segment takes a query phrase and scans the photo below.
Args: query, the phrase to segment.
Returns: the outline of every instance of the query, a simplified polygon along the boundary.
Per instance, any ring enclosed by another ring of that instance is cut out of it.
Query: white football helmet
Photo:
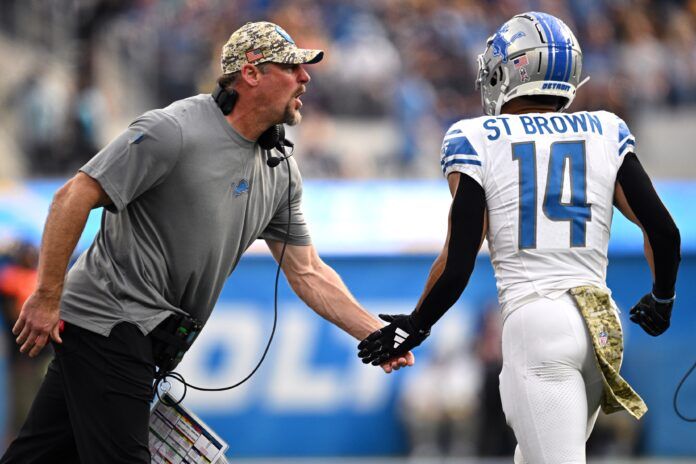
[[[501,26],[495,34],[488,39],[486,49],[478,58],[478,74],[475,88],[480,89],[484,111],[487,115],[498,115],[504,103],[514,98],[522,96],[548,95],[561,97],[567,101],[559,110],[565,110],[574,99],[577,89],[581,84],[582,52],[573,32],[560,19],[545,13],[527,12],[514,17]]]

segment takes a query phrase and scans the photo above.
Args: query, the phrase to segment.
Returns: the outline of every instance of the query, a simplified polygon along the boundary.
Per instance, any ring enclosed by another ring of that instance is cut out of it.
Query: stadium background
[[[301,46],[326,49],[326,60],[308,69],[313,79],[304,100],[304,122],[289,132],[306,182],[305,208],[319,253],[336,268],[360,301],[372,312],[405,312],[413,308],[433,259],[444,239],[449,196],[439,172],[439,144],[447,126],[457,119],[481,114],[479,96],[473,89],[476,56],[496,27],[515,13],[535,9],[559,16],[575,30],[584,51],[584,74],[592,77],[571,108],[612,110],[625,119],[638,139],[637,152],[682,231],[683,256],[673,328],[657,340],[647,336],[623,316],[626,332],[625,375],[645,398],[651,410],[639,424],[620,414],[601,417],[589,447],[590,455],[616,463],[619,457],[696,458],[696,425],[679,421],[672,408],[673,392],[683,373],[696,361],[693,334],[696,318],[689,302],[696,300],[696,224],[691,206],[696,197],[696,166],[691,138],[696,122],[696,1],[612,1],[324,0],[298,1],[242,0],[2,0],[0,12],[0,291],[5,320],[0,364],[0,433],[11,435],[13,411],[21,409],[47,359],[31,362],[17,358],[7,330],[24,288],[13,287],[10,270],[31,268],[51,195],[60,184],[139,113],[183,97],[212,90],[220,47],[231,31],[247,21],[267,19],[281,24]],[[372,456],[465,457],[510,455],[510,442],[494,396],[499,365],[499,322],[495,316],[495,284],[484,250],[466,292],[457,305],[435,329],[431,343],[419,350],[417,367],[388,376],[362,366],[354,355],[355,342],[318,318],[281,283],[279,329],[268,361],[248,384],[229,393],[188,393],[186,403],[230,443],[229,458],[293,458],[302,463],[311,457],[362,457],[362,462],[375,462]],[[271,328],[274,264],[261,245],[253,248],[227,284],[212,320],[181,368],[188,381],[204,385],[230,384],[244,376],[257,361]],[[639,231],[616,215],[608,280],[620,308],[626,311],[651,283]],[[682,389],[679,406],[690,416],[696,416],[696,378],[691,378]],[[79,247],[83,248],[97,230],[100,212],[94,212]]]

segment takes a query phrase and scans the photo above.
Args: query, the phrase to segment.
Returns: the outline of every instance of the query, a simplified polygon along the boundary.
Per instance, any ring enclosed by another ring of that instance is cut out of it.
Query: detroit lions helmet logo
[[[514,34],[508,42],[503,35],[505,33],[509,30],[509,25],[506,24],[498,30],[494,36],[491,44],[493,56],[500,56],[503,63],[508,63],[508,47],[516,40],[526,35],[524,32],[520,31]]]

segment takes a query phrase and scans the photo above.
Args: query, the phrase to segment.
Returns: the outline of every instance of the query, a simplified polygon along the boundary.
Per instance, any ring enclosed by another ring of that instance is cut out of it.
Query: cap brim
[[[322,50],[306,49],[298,49],[298,60],[293,63],[298,64],[314,64],[319,62],[324,58],[324,53]]]
[[[279,53],[272,54],[266,58],[265,58],[253,64],[260,64],[266,62],[271,62],[287,64],[312,64],[317,63],[323,59],[324,53],[322,50],[293,48],[291,49],[282,51]]]

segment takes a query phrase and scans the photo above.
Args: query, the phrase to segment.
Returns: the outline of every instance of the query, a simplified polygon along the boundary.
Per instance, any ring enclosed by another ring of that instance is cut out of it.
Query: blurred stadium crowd
[[[218,54],[229,33],[248,20],[270,20],[282,25],[301,46],[327,50],[327,59],[310,69],[313,79],[304,101],[305,122],[291,133],[300,143],[298,152],[305,177],[428,177],[438,175],[437,152],[445,128],[459,118],[480,115],[480,97],[473,87],[477,56],[497,26],[517,12],[542,10],[564,19],[578,36],[584,52],[583,74],[592,77],[579,94],[572,108],[613,110],[629,122],[642,109],[696,104],[696,1],[692,0],[535,0],[349,0],[52,0],[4,0],[0,24],[0,102],[3,107],[0,147],[4,160],[0,176],[31,176],[64,175],[74,171],[139,113],[197,93],[211,91],[219,71]]]

